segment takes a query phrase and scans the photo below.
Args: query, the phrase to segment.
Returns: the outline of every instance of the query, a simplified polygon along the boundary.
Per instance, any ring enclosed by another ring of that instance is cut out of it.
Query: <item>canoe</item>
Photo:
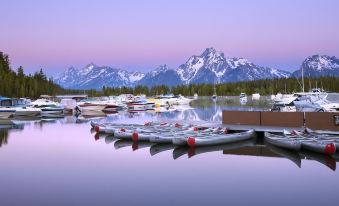
[[[276,135],[266,132],[265,133],[265,141],[275,146],[276,146],[291,150],[298,151],[301,149],[301,144],[300,140],[297,139],[299,138],[291,138],[283,136]]]
[[[331,155],[335,154],[336,150],[336,147],[334,143],[333,142],[316,140],[301,140],[302,148],[305,149],[309,150],[314,152],[321,153],[329,155]]]
[[[118,139],[130,140],[137,141],[149,141],[150,139],[150,137],[154,137],[154,136],[150,134],[146,134],[135,132],[130,132],[118,131],[114,133],[114,137]]]
[[[255,130],[253,129],[250,130],[245,132],[229,134],[216,135],[210,138],[198,138],[191,136],[187,138],[187,145],[191,147],[198,146],[204,146],[221,144],[232,143],[234,142],[246,140],[254,137],[255,135]]]

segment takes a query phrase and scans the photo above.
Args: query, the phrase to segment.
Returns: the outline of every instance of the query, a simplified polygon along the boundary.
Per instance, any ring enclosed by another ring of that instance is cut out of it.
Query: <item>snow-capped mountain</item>
[[[92,63],[81,69],[76,69],[72,66],[54,81],[65,88],[87,89],[91,88],[100,89],[104,86],[115,87],[124,86],[147,85],[147,86],[162,85],[174,86],[175,85],[197,83],[220,83],[227,82],[244,81],[268,78],[282,78],[289,77],[291,73],[266,67],[260,67],[243,58],[231,58],[225,57],[223,53],[215,50],[214,48],[208,48],[200,55],[195,55],[189,58],[186,63],[181,65],[176,69],[170,69],[167,65],[163,65],[145,74],[138,72],[129,72],[125,70],[113,68],[105,66],[98,66]]]
[[[105,66],[98,66],[92,63],[81,69],[76,69],[72,66],[57,78],[56,77],[55,82],[65,88],[88,89],[100,89],[104,86],[116,87],[123,86],[133,86],[134,82],[138,81],[144,77],[144,74],[139,72],[129,72],[125,70],[113,68]]]
[[[271,78],[285,78],[290,76],[289,72],[284,71],[271,68],[258,66],[243,58],[231,58],[225,57],[223,53],[217,51],[213,48],[208,48],[199,56],[193,56],[189,58],[187,62],[179,67],[177,71],[181,79],[185,84],[196,83],[220,83],[227,82],[244,81],[260,79]]]
[[[331,57],[326,55],[314,55],[305,59],[302,64],[300,69],[294,72],[293,75],[294,76],[300,77],[301,75],[302,70],[304,71],[304,75],[307,76],[313,77],[326,76],[339,76],[339,60],[335,56]]]
[[[145,75],[140,81],[136,82],[136,84],[141,85],[153,86],[156,85],[166,85],[171,86],[178,85],[182,84],[182,82],[177,72],[177,71],[174,70],[167,67],[169,66],[166,65],[162,65],[160,66],[154,70],[147,73]]]

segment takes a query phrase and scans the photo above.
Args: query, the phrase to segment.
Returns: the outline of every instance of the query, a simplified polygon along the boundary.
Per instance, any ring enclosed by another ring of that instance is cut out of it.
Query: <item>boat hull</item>
[[[187,144],[192,147],[197,146],[207,146],[211,145],[224,144],[236,142],[240,141],[247,140],[254,137],[255,135],[255,131],[253,130],[248,130],[250,131],[239,133],[229,134],[217,135],[210,138],[202,138],[188,137],[187,140]]]

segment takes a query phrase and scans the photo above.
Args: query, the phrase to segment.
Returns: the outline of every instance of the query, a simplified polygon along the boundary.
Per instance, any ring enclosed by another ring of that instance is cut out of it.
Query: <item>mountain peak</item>
[[[158,72],[162,71],[166,71],[170,69],[165,63],[164,65],[160,65],[153,71],[160,71]]]
[[[206,48],[202,54],[201,57],[210,58],[216,56],[221,56],[223,59],[224,55],[222,52],[221,52],[216,51],[216,49],[212,47],[208,48]]]
[[[306,76],[315,77],[331,75],[332,76],[339,76],[339,58],[338,60],[335,56],[321,55],[317,54],[308,57],[304,60],[299,70],[296,71],[292,74],[295,76],[301,76],[302,70],[304,71],[304,75]]]

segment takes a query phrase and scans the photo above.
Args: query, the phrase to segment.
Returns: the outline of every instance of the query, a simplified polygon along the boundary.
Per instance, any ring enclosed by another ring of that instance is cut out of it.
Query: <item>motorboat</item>
[[[16,110],[14,108],[0,107],[0,119],[6,119],[10,118],[14,116]]]
[[[306,112],[338,112],[339,110],[339,104],[337,103],[332,103],[322,96],[317,96],[312,95],[308,96],[303,96],[294,101],[294,105],[296,106],[297,111]]]
[[[41,109],[37,108],[29,107],[27,99],[23,98],[2,98],[0,102],[1,109],[4,113],[3,114],[4,118],[6,115],[8,119],[11,115],[16,116],[24,116],[33,117],[40,116],[41,114]],[[15,110],[14,115],[13,112],[12,114],[13,110]],[[9,109],[4,109],[7,108]]]
[[[67,99],[61,99],[60,105],[64,107],[64,111],[67,113],[73,113],[73,112],[75,109],[77,105],[77,103],[75,99],[71,99],[69,98]]]
[[[64,114],[64,107],[62,106],[57,102],[52,101],[48,99],[38,99],[30,103],[32,107],[41,109],[41,116],[46,117],[62,117]]]
[[[198,94],[196,92],[194,95],[194,99],[198,99]]]
[[[241,101],[247,101],[247,97],[246,93],[241,93],[239,97]]]
[[[178,95],[177,98],[177,104],[180,105],[187,105],[194,99],[190,99],[185,97],[181,95]]]
[[[260,98],[260,94],[259,93],[255,93],[253,94],[252,95],[252,100],[259,100]]]
[[[85,100],[78,102],[78,107],[77,105],[76,110],[81,112],[84,115],[89,115],[96,114],[98,112],[102,112],[105,108],[108,105],[106,104],[105,104],[100,101],[94,99],[92,100],[86,99],[88,100]]]
[[[128,110],[132,110],[143,111],[153,109],[155,106],[155,102],[149,101],[146,99],[140,99],[142,100],[127,103],[127,106]]]

